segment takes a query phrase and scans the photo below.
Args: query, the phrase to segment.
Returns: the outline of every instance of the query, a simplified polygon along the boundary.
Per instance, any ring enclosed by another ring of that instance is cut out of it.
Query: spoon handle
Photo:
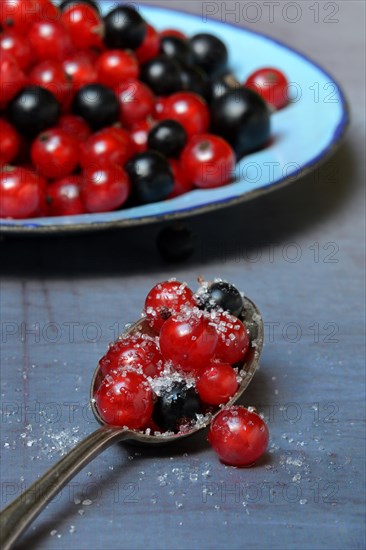
[[[126,429],[101,427],[79,443],[65,456],[2,511],[0,515],[0,546],[2,550],[9,550],[17,539],[48,503],[82,468],[103,451],[114,443],[131,436],[131,432]]]

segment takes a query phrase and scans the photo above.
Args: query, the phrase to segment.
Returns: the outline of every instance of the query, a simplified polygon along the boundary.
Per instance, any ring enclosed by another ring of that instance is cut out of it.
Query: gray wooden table
[[[116,445],[92,463],[51,503],[21,540],[20,549],[130,549],[347,548],[352,549],[365,547],[364,422],[365,395],[364,376],[364,139],[365,113],[364,32],[365,6],[362,1],[300,2],[302,14],[297,24],[288,22],[282,13],[284,2],[276,3],[273,23],[264,3],[253,2],[263,8],[258,22],[242,24],[284,40],[318,61],[342,83],[351,106],[352,124],[342,147],[327,164],[294,185],[244,205],[186,221],[197,237],[194,257],[183,265],[171,266],[160,259],[152,244],[161,226],[80,236],[20,240],[8,237],[2,240],[2,338],[1,507],[5,505],[58,459],[61,454],[97,426],[87,406],[90,379],[98,358],[125,323],[135,319],[147,291],[158,281],[174,276],[193,285],[199,273],[209,279],[218,275],[237,284],[260,306],[266,323],[266,340],[261,368],[244,397],[243,404],[254,405],[267,416],[271,433],[270,451],[262,462],[248,471],[222,466],[203,437],[161,451]],[[200,13],[201,2],[184,1],[184,9]],[[337,22],[329,23],[326,17],[334,7]],[[218,3],[220,9],[232,7],[236,2]],[[313,19],[319,8],[319,23]]]

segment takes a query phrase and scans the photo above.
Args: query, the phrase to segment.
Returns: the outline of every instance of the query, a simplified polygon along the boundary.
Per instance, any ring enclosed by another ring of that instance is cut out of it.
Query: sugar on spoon
[[[92,378],[90,393],[91,397],[91,407],[95,416],[101,427],[81,441],[66,455],[0,513],[0,541],[2,550],[9,550],[29,525],[52,499],[76,474],[94,458],[113,444],[123,440],[137,443],[143,445],[153,445],[157,446],[180,441],[206,428],[221,409],[217,410],[215,414],[207,415],[204,420],[187,432],[170,435],[161,434],[155,435],[149,435],[141,431],[106,425],[100,417],[93,398],[95,391],[101,379],[99,364]],[[263,324],[261,316],[255,304],[249,299],[244,296],[244,306],[241,318],[249,332],[251,345],[243,363],[239,370],[242,380],[235,395],[224,406],[232,406],[242,395],[249,384],[257,368],[263,345]],[[126,334],[144,333],[149,335],[150,329],[148,323],[143,319],[128,328]]]

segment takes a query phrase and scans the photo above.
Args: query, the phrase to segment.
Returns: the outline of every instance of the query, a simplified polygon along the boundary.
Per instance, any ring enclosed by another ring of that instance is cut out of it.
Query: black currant
[[[72,106],[73,113],[84,118],[94,131],[110,125],[118,120],[119,112],[119,104],[116,96],[110,88],[100,84],[89,84],[80,88],[74,98]]]
[[[168,160],[160,153],[153,151],[147,151],[134,156],[129,160],[125,166],[126,171],[129,175],[132,185],[132,192],[135,198],[141,203],[150,203],[164,200],[172,191],[174,184],[174,177]]]
[[[166,119],[155,125],[150,131],[148,137],[148,147],[159,152],[168,157],[179,157],[179,156],[187,141],[187,135],[185,130],[181,124],[174,120]]]
[[[238,90],[242,88],[240,82],[236,79],[234,75],[229,73],[224,75],[214,78],[209,81],[207,85],[207,93],[206,98],[209,103],[221,97],[228,92],[232,90]]]
[[[182,63],[190,65],[193,61],[193,55],[190,43],[189,41],[184,39],[173,36],[166,36],[161,39],[160,47],[161,53]]]
[[[206,97],[207,93],[207,81],[208,81],[206,73],[202,69],[196,65],[187,65],[182,63],[181,65],[180,76],[183,90],[195,93],[202,96],[202,97]]]
[[[244,305],[242,296],[235,286],[226,282],[215,282],[208,286],[207,291],[202,295],[199,298],[202,308],[209,311],[220,308],[237,317],[241,315]]]
[[[245,154],[259,149],[265,145],[269,138],[270,134],[270,112],[264,100],[256,93],[249,89],[244,88],[231,90],[211,103],[211,119],[212,131],[227,140],[232,146],[238,158]]]
[[[60,106],[54,95],[46,89],[38,86],[30,86],[22,89],[12,100],[8,106],[7,111],[9,119],[12,122],[19,132],[30,136],[34,136],[46,128],[52,126],[57,122],[60,112]]]
[[[180,75],[181,69],[179,63],[175,60],[170,58],[165,55],[160,55],[153,59],[142,65],[140,75],[140,80],[149,86],[157,96],[166,96],[182,90],[182,85]]]
[[[108,49],[129,49],[136,50],[142,43],[145,37],[147,30],[147,25],[145,21],[135,9],[127,6],[119,6],[112,10],[104,17],[105,27],[105,33],[104,42]]]
[[[202,409],[198,395],[193,387],[189,388],[184,381],[174,383],[171,389],[166,390],[159,396],[155,405],[152,417],[154,421],[162,430],[167,431],[179,432],[180,426],[186,424],[196,418],[196,414],[200,414]]]
[[[192,232],[184,226],[177,224],[178,225],[168,226],[161,230],[157,238],[157,248],[162,257],[167,261],[176,262],[182,261],[187,259],[194,253],[194,236]]]
[[[63,0],[59,5],[59,7],[60,11],[64,11],[71,6],[76,4],[86,4],[90,6],[99,14],[100,14],[100,12],[98,4],[93,0]]]
[[[228,58],[228,52],[224,43],[217,37],[213,35],[205,33],[194,35],[190,40],[190,41],[193,52],[194,63],[202,68],[210,76],[216,75],[224,72],[227,66]]]

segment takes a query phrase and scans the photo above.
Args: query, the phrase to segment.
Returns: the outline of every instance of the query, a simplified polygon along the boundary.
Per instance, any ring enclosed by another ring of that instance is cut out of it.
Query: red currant
[[[248,333],[243,323],[237,318],[225,312],[221,313],[215,313],[213,319],[218,335],[218,339],[217,346],[215,350],[215,355],[218,360],[232,364],[236,363],[243,360],[250,345]]]
[[[141,153],[147,150],[148,135],[150,131],[152,126],[152,122],[148,119],[144,120],[141,120],[131,126],[130,131],[130,136],[132,141],[135,154]]]
[[[62,106],[70,102],[71,90],[72,87],[69,79],[63,68],[62,64],[59,61],[47,60],[40,63],[33,68],[29,74],[31,84],[45,88],[52,92]]]
[[[288,102],[288,82],[286,76],[280,71],[274,68],[263,68],[256,71],[250,75],[244,85],[246,87],[255,91],[266,101],[276,109],[282,109]]]
[[[114,210],[122,206],[127,199],[130,193],[130,182],[127,173],[120,167],[116,165],[102,167],[95,169],[89,169],[84,172],[82,187],[82,196],[87,212],[106,212]]]
[[[229,363],[213,362],[212,363],[200,369],[196,385],[197,390],[202,401],[211,405],[219,405],[227,402],[235,393],[237,391],[238,385],[235,372]]]
[[[4,109],[7,105],[27,83],[27,79],[23,71],[19,67],[13,56],[6,52],[2,52],[0,58],[0,109]]]
[[[139,66],[135,57],[132,52],[121,50],[108,50],[101,54],[97,61],[96,67],[98,74],[98,82],[105,85],[113,88],[117,86],[122,82],[128,79],[137,79],[139,74]]]
[[[48,214],[51,216],[65,216],[76,215],[85,213],[85,208],[81,198],[81,191],[80,191],[82,179],[80,176],[68,176],[64,178],[50,183],[47,187],[47,192]]]
[[[39,6],[35,0],[27,0],[26,2],[23,0],[2,0],[0,6],[0,26],[5,30],[10,29],[22,33],[26,32],[31,24],[39,18]]]
[[[123,338],[112,345],[105,356],[100,360],[99,365],[104,376],[118,369],[126,367],[137,368],[141,369],[145,376],[155,377],[161,374],[163,366],[163,359],[159,349],[153,339],[145,336],[134,336]]]
[[[107,375],[98,389],[95,394],[96,406],[101,417],[105,423],[111,425],[138,429],[145,425],[150,419],[153,409],[153,392],[145,377],[135,371],[122,370],[112,375]]]
[[[232,180],[235,166],[235,155],[233,149],[225,140],[218,136],[210,134],[201,134],[192,137],[184,149],[181,156],[181,165],[184,166],[187,177],[192,183],[201,188],[212,188],[224,185]]]
[[[43,179],[31,171],[18,167],[12,167],[8,166],[1,169],[0,176],[0,193],[1,197],[0,208],[0,218],[8,218],[21,219],[34,217],[39,211],[44,201],[46,184]]]
[[[83,3],[71,5],[62,12],[61,19],[69,33],[74,47],[78,49],[93,47],[103,48],[104,24],[100,17],[92,7]]]
[[[120,120],[123,125],[130,126],[144,119],[153,113],[155,104],[155,99],[151,90],[143,83],[135,79],[129,79],[118,85],[114,90],[119,101],[120,105]]]
[[[214,419],[211,425],[208,438],[211,445],[220,458],[222,462],[229,465],[239,467],[247,467],[253,465],[265,452],[268,446],[269,436],[268,427],[259,415],[241,406],[233,406],[221,411]]]
[[[36,0],[37,5],[38,3],[39,13],[37,19],[39,21],[54,21],[60,19],[60,13],[58,7],[53,4],[51,0]]]
[[[185,283],[181,283],[177,281],[165,281],[154,286],[148,294],[145,301],[145,310],[147,319],[156,332],[159,332],[164,323],[173,313],[177,313],[181,310],[183,306],[193,307],[197,305],[192,291],[187,286]]]
[[[10,163],[14,160],[18,153],[20,144],[20,139],[18,134],[15,128],[9,123],[5,119],[0,119],[0,133],[1,137],[0,144],[0,166]]]
[[[81,164],[84,168],[91,167],[97,168],[98,166],[111,164],[124,165],[128,159],[133,155],[133,146],[128,132],[122,129],[111,127],[105,128],[91,135],[81,147]]]
[[[197,134],[201,134],[207,132],[209,125],[209,110],[207,105],[203,98],[191,92],[178,92],[168,97],[164,100],[162,110],[159,117],[161,119],[171,119],[179,121],[185,129],[189,137]]]
[[[28,41],[26,37],[17,32],[9,30],[0,34],[0,53],[7,52],[13,56],[17,63],[20,69],[24,70],[27,69],[30,64],[32,59],[32,55],[30,46]]]
[[[184,314],[180,314],[169,318],[162,326],[159,339],[161,352],[164,358],[171,361],[178,367],[187,372],[197,371],[204,365],[208,363],[212,360],[218,340],[217,332],[210,321],[202,315],[191,311]]]
[[[91,134],[91,129],[83,118],[78,116],[74,115],[65,114],[60,116],[57,124],[57,128],[61,129],[73,137],[78,140],[79,143],[84,143],[88,138]]]
[[[173,198],[181,195],[192,190],[194,186],[191,180],[187,178],[186,168],[183,169],[181,164],[177,161],[173,159],[169,159],[173,174],[174,178],[174,186],[172,191],[168,198]]]
[[[70,37],[66,29],[60,21],[41,21],[32,24],[28,36],[32,51],[33,56],[39,61],[50,60],[62,61],[71,53],[73,49]]]
[[[97,82],[98,79],[98,75],[96,70],[89,58],[84,52],[78,52],[68,56],[63,63],[63,68],[66,74],[71,81],[73,90],[76,91],[83,86],[89,84]]]
[[[135,51],[136,56],[140,64],[142,64],[157,56],[160,50],[160,36],[158,32],[149,24],[147,26],[147,31],[144,39],[141,45]]]
[[[32,161],[41,175],[49,179],[62,178],[72,173],[79,163],[79,144],[77,140],[69,134],[58,128],[52,128],[38,135],[32,145],[31,152]]]
[[[166,96],[161,96],[157,98],[156,98],[154,110],[153,115],[157,120],[160,120],[166,117],[163,116],[163,112],[167,98]]]

